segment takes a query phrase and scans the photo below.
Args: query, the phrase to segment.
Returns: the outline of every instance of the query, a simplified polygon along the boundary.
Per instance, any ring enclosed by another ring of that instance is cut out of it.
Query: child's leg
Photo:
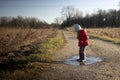
[[[79,53],[80,61],[85,60],[85,56],[86,57],[84,50],[85,52],[85,46],[81,46],[79,50]]]

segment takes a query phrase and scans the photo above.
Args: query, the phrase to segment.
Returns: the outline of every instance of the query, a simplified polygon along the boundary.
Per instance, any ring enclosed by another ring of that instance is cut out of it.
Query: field
[[[37,43],[37,42],[41,43],[40,42],[47,39],[48,38],[52,37],[55,32],[55,30],[51,28],[52,29],[31,29],[27,28],[29,29],[25,29],[17,28],[19,29],[15,28],[0,28],[0,55],[6,53],[16,50],[19,50],[20,47],[28,45],[33,45]]]
[[[90,44],[87,49],[87,55],[95,56],[99,56],[105,60],[103,62],[85,66],[73,66],[64,64],[63,61],[73,55],[78,55],[78,50],[77,41],[73,32],[67,30],[63,31],[64,36],[60,37],[60,35],[56,35],[62,33],[61,31],[59,32],[53,29],[21,29],[1,28],[0,34],[1,34],[0,38],[2,46],[6,47],[6,50],[1,47],[1,54],[4,53],[10,52],[14,50],[20,50],[18,49],[22,47],[21,46],[35,45],[39,42],[42,46],[37,47],[35,52],[40,53],[42,48],[43,53],[48,53],[54,51],[54,48],[56,51],[56,46],[59,50],[51,54],[44,54],[46,55],[40,54],[31,54],[33,55],[19,57],[14,59],[15,61],[14,65],[8,64],[8,69],[10,66],[10,69],[4,70],[2,69],[0,64],[0,71],[1,71],[0,75],[0,79],[7,80],[11,79],[12,80],[22,80],[20,79],[27,80],[34,80],[32,79],[41,80],[84,80],[82,79],[89,80],[119,80],[120,78],[119,72],[120,72],[119,68],[120,64],[119,65],[120,58],[119,53],[119,45],[113,44],[111,42],[107,42],[102,40],[96,39],[90,37]],[[90,34],[101,36],[106,36],[115,39],[120,39],[120,28],[101,28],[97,29],[87,29],[89,35]],[[67,43],[60,49],[62,47],[58,46],[62,44],[65,42],[61,38],[65,38]],[[51,57],[53,60],[50,61]],[[4,44],[8,43],[7,44],[7,45]],[[11,47],[13,48],[8,48]]]
[[[88,33],[93,34],[94,34],[102,36],[107,36],[111,38],[120,38],[120,28],[95,28],[91,29],[87,29]]]
[[[25,65],[29,62],[34,61],[32,60],[41,61],[47,61],[45,60],[51,61],[48,59],[53,59],[49,57],[52,55],[50,53],[55,51],[57,49],[61,47],[64,42],[64,40],[62,32],[57,30],[57,29],[50,28],[42,29],[33,29],[27,28],[23,29],[19,28],[0,28],[0,70],[4,69],[2,68],[8,69],[6,68],[11,66],[11,69],[13,65],[19,67],[18,66],[18,65],[23,66],[25,66],[20,63],[24,63]],[[14,64],[10,65],[8,65],[12,63],[15,63],[15,65]],[[58,34],[60,35],[57,35]]]
[[[47,39],[52,37],[55,36],[56,30],[52,28],[48,29],[36,29],[24,28],[26,29],[18,28],[0,28],[0,56],[3,57],[1,56],[6,56],[10,54],[11,56],[11,52],[14,53],[18,53],[22,54],[22,52],[29,51],[30,51],[31,48],[35,46],[33,45],[35,45],[42,42],[43,41],[47,40]],[[89,29],[88,27],[87,31],[89,35],[94,37],[102,39],[107,41],[111,41],[115,43],[120,43],[120,28],[93,28]],[[68,28],[67,30],[73,31],[73,28]]]
[[[102,40],[111,42],[116,44],[120,44],[120,28],[96,28],[92,29],[87,29],[89,36],[92,37],[97,38]]]

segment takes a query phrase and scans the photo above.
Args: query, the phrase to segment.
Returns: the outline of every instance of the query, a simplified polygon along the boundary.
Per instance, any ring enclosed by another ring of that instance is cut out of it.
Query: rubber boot
[[[87,54],[83,53],[78,54],[80,55],[80,62],[85,62],[86,60],[86,55]]]
[[[84,61],[84,54],[79,52],[79,59],[77,59],[77,61],[82,62],[83,59]]]

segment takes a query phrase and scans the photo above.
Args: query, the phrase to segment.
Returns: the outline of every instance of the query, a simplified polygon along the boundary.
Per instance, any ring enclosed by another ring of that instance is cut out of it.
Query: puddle
[[[102,58],[96,57],[88,56],[87,55],[85,64],[92,64],[103,61]],[[81,65],[79,64],[81,63],[76,60],[80,57],[78,56],[74,56],[69,59],[66,59],[64,63],[66,64],[75,65]]]

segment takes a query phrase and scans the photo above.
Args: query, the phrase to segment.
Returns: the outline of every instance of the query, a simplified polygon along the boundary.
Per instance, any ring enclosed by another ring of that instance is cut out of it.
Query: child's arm
[[[87,31],[85,29],[85,35],[86,39],[90,39],[89,38]]]

